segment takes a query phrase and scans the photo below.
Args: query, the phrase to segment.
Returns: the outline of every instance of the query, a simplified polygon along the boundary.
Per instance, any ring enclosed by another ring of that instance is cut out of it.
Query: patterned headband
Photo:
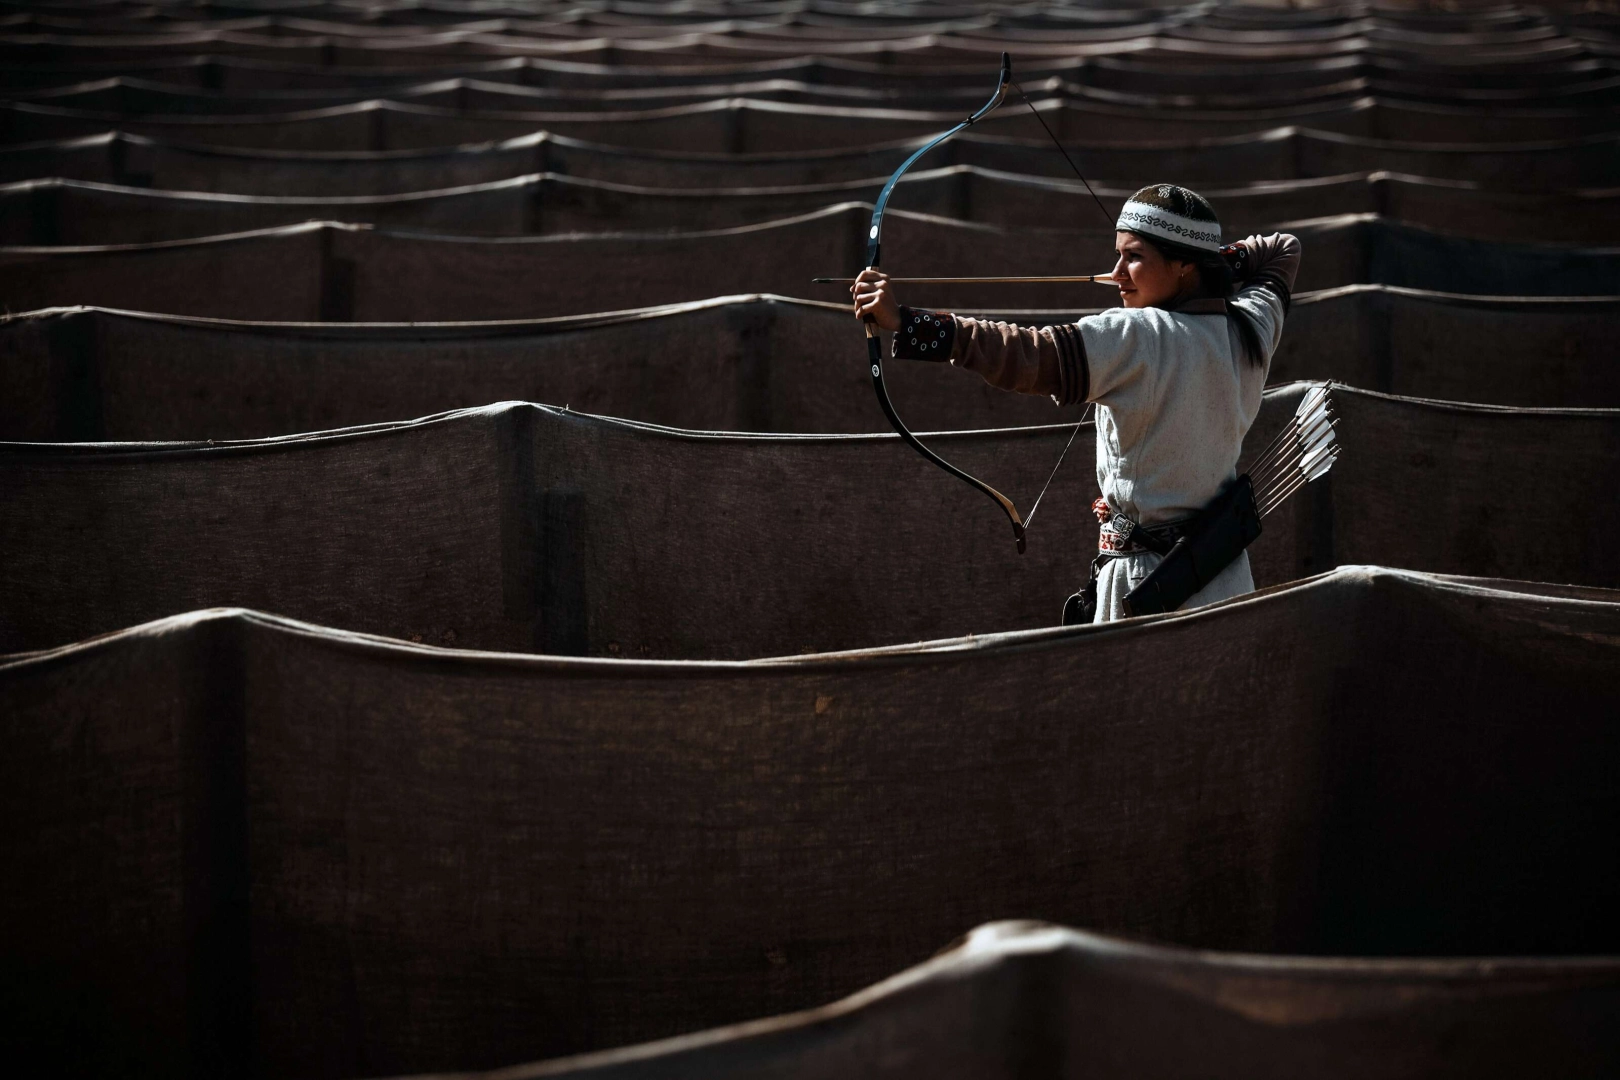
[[[1126,202],[1117,221],[1116,229],[1150,236],[1196,249],[1217,252],[1221,246],[1221,229],[1217,220],[1202,220],[1180,213],[1165,204],[1182,191],[1168,184],[1158,188],[1145,188]],[[1147,202],[1143,196],[1154,199]]]

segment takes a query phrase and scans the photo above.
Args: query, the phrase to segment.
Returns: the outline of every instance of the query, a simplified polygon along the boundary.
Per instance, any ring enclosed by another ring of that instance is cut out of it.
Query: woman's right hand
[[[880,329],[893,332],[899,330],[901,325],[900,306],[888,276],[879,271],[869,268],[862,271],[850,289],[853,299],[854,312],[857,319],[874,323]]]

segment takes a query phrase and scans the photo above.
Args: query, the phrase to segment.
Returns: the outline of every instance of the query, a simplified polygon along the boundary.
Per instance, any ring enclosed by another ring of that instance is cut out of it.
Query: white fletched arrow
[[[1249,474],[1257,507],[1261,517],[1268,515],[1301,487],[1328,474],[1339,453],[1335,425],[1337,415],[1330,383],[1311,387],[1304,395],[1294,415],[1252,465]]]

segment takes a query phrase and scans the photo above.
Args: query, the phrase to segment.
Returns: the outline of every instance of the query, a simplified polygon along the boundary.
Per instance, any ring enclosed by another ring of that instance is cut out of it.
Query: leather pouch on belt
[[[1217,497],[1200,512],[1192,526],[1172,547],[1155,569],[1124,598],[1125,611],[1132,616],[1174,611],[1209,583],[1232,563],[1261,532],[1261,524],[1249,476],[1244,475],[1225,487]]]

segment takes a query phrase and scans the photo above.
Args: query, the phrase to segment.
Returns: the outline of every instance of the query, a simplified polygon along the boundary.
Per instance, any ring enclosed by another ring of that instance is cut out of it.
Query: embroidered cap
[[[1126,202],[1117,221],[1116,229],[1145,235],[1197,249],[1218,252],[1221,246],[1220,225],[1211,204],[1201,195],[1178,185],[1160,184],[1142,188]]]

